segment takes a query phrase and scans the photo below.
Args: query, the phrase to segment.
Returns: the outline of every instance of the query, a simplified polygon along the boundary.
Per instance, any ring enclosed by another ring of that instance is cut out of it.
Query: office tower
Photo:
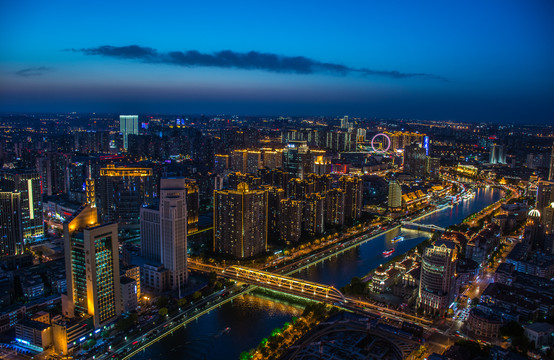
[[[363,182],[361,178],[356,176],[342,176],[339,180],[339,185],[341,189],[345,191],[345,205],[344,209],[345,215],[345,219],[358,219],[361,217],[361,213],[363,202]]]
[[[392,210],[397,210],[401,208],[402,206],[402,189],[400,184],[395,180],[391,180],[389,183],[388,200],[388,208]]]
[[[140,207],[148,205],[152,203],[155,193],[153,177],[153,172],[151,168],[126,167],[116,167],[112,164],[104,168],[100,169],[100,177],[96,189],[98,196],[98,206],[103,222],[116,222],[124,229],[139,229],[139,223]]]
[[[279,234],[279,208],[281,200],[285,198],[285,191],[280,188],[268,185],[264,185],[262,188],[267,192],[267,196],[268,220],[267,218],[268,226],[268,236],[276,235]],[[269,240],[274,240],[274,238]]]
[[[140,228],[141,250],[141,256],[151,261],[161,262],[161,250],[160,235],[161,231],[160,226],[160,215],[158,206],[149,206],[140,208]]]
[[[552,149],[550,163],[549,174],[549,178],[547,178],[551,181],[554,181],[554,145],[553,143]]]
[[[302,226],[304,231],[310,235],[322,234],[325,230],[325,196],[318,193],[312,193],[314,194],[307,195],[304,199],[303,218],[303,222]]]
[[[412,144],[404,147],[404,172],[408,173],[416,177],[424,178],[426,174],[426,153],[425,149],[418,144]]]
[[[0,172],[0,191],[11,192],[19,192],[19,196],[21,229],[22,234],[25,244],[30,243],[44,235],[42,209],[41,183],[39,173],[33,170],[15,169],[2,169]]]
[[[549,206],[544,208],[542,214],[541,221],[544,227],[545,233],[547,235],[553,235],[554,233],[554,202],[549,205]]]
[[[448,241],[438,241],[423,250],[421,269],[421,274],[418,301],[418,307],[423,309],[425,313],[434,313],[443,314],[448,308],[456,296],[455,285],[456,254],[455,243]]]
[[[279,205],[279,230],[281,241],[287,244],[296,243],[300,238],[302,230],[302,203],[300,200],[290,199],[281,199]]]
[[[531,249],[536,250],[542,250],[544,246],[545,230],[541,222],[541,212],[537,209],[533,209],[528,212],[527,220],[523,235],[524,239],[527,244],[531,245]]]
[[[128,148],[128,135],[133,134],[138,136],[138,115],[120,115],[120,132],[123,136],[123,146],[126,151]]]
[[[188,280],[187,266],[187,181],[183,178],[169,178],[161,180],[160,189],[160,224],[161,246],[161,262],[164,267],[170,271],[170,282],[172,289],[178,289]]]
[[[94,328],[98,328],[121,314],[119,257],[118,250],[118,229],[117,224],[98,225],[97,209],[89,204],[86,204],[64,223],[64,235],[65,257],[67,284],[67,295],[62,297],[63,315],[72,318],[79,315],[89,315],[93,317]]]
[[[66,186],[68,182],[66,179],[68,179],[69,175],[68,171],[69,159],[67,155],[59,153],[54,153],[50,152],[37,159],[37,168],[41,178],[42,185],[41,190],[44,195],[49,195],[64,193],[68,190]]]
[[[539,181],[537,186],[536,201],[536,205],[535,207],[541,214],[544,210],[544,208],[551,204],[554,200],[554,182],[546,181]]]
[[[306,164],[309,160],[309,149],[307,145],[306,141],[294,141],[288,143],[283,153],[283,164],[284,170],[288,172],[292,177],[303,179],[307,174],[306,169],[310,167]]]
[[[325,220],[327,224],[334,225],[343,225],[345,217],[345,190],[338,188],[334,189],[331,189],[325,192]]]
[[[267,193],[263,190],[250,190],[246,183],[241,183],[236,190],[223,190],[214,192],[214,251],[233,256],[237,258],[245,258],[255,256],[267,250],[267,230],[268,224]]]
[[[506,164],[506,156],[504,146],[502,145],[492,144],[490,150],[490,154],[489,163],[494,164]]]
[[[23,241],[21,216],[20,193],[16,192],[0,192],[0,257],[6,255],[15,255],[20,254],[24,251]]]

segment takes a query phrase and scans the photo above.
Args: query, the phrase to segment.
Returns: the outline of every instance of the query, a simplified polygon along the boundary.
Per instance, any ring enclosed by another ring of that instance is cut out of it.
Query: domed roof
[[[541,216],[540,212],[536,209],[533,209],[527,214],[531,217],[539,217]]]

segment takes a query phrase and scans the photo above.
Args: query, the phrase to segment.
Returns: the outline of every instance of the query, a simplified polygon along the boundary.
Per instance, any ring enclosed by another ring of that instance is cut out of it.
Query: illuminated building
[[[325,220],[327,224],[334,225],[343,225],[345,216],[345,190],[338,188],[334,189],[330,189],[325,192]]]
[[[504,148],[504,146],[502,145],[493,144],[492,146],[491,144],[490,152],[489,163],[494,164],[506,164],[506,156]]]
[[[228,184],[229,188],[233,189],[237,189],[238,185],[241,183],[246,183],[250,189],[259,189],[262,183],[262,179],[254,174],[249,174],[238,172],[233,172],[228,175]]]
[[[150,206],[140,208],[140,229],[141,251],[141,256],[149,260],[157,261],[159,262],[161,258],[160,233],[160,218],[159,207]]]
[[[230,167],[229,162],[230,164],[229,155],[215,154],[214,159],[214,171],[219,174],[221,174],[225,172]]]
[[[246,173],[246,150],[235,150],[231,153],[230,158],[230,163],[229,168],[233,171],[237,171],[242,173]]]
[[[412,144],[404,147],[404,172],[408,173],[416,177],[424,178],[426,174],[426,150],[418,144]]]
[[[407,193],[402,195],[402,205],[408,210],[414,210],[422,207],[423,206],[427,205],[429,200],[429,196],[423,193],[420,189],[416,191]]]
[[[246,173],[250,173],[257,174],[258,170],[262,168],[262,153],[259,151],[254,151],[250,150],[246,152],[245,167],[245,171]]]
[[[123,228],[129,229],[134,228],[139,229],[139,222],[140,208],[151,203],[155,194],[153,176],[153,172],[151,168],[126,167],[116,167],[112,164],[104,168],[100,169],[100,178],[96,187],[99,211],[104,222],[116,222]]]
[[[126,151],[128,148],[128,135],[131,134],[138,135],[139,128],[138,125],[138,115],[120,115],[120,132],[123,137],[123,146]]]
[[[282,168],[283,164],[283,150],[281,149],[274,150],[272,149],[262,149],[263,153],[263,166],[266,168],[271,169]]]
[[[325,221],[325,197],[318,193],[308,194],[304,199],[303,220],[303,230],[310,235],[322,234],[326,228],[324,227]]]
[[[313,191],[314,192],[316,192],[323,193],[332,189],[333,182],[333,178],[331,175],[327,174],[317,175],[319,174],[309,174],[307,178],[308,180],[314,184]]]
[[[0,172],[0,190],[7,192],[15,192],[19,193],[19,201],[21,229],[21,233],[25,244],[30,243],[44,235],[41,192],[41,183],[39,174],[35,170],[7,169],[2,169]]]
[[[70,318],[87,315],[92,316],[94,327],[99,327],[121,314],[120,283],[118,243],[118,229],[117,224],[98,225],[96,208],[87,203],[64,223],[64,236],[67,289],[67,296],[62,296],[63,315]]]
[[[549,178],[547,178],[551,181],[554,181],[554,145],[553,143],[552,149],[550,163],[549,174]]]
[[[128,312],[136,310],[138,305],[137,298],[137,285],[135,280],[125,276],[121,276],[120,281],[121,297],[120,295],[121,302],[121,306],[122,312]]]
[[[345,192],[345,205],[344,207],[345,219],[358,219],[361,217],[361,213],[363,202],[363,182],[361,178],[356,176],[342,176],[339,180],[339,185],[341,189]]]
[[[291,199],[281,199],[279,205],[279,229],[281,241],[287,244],[295,243],[300,239],[302,228],[302,201]]]
[[[258,173],[262,180],[262,183],[281,188],[285,189],[287,186],[290,177],[288,172],[284,171],[280,169],[269,169],[263,168],[265,169],[260,169]]]
[[[309,161],[309,149],[307,145],[306,141],[290,141],[287,145],[283,153],[283,164],[284,170],[288,172],[292,177],[303,179],[306,174],[305,172],[306,167],[305,162]]]
[[[66,174],[69,163],[68,156],[64,154],[48,152],[43,156],[37,159],[37,168],[41,178],[42,185],[41,190],[44,195],[50,195],[68,192],[66,185]]]
[[[185,179],[185,184],[187,191],[186,195],[187,217],[187,233],[190,234],[198,231],[199,211],[199,189],[198,185],[194,179]]]
[[[387,131],[386,135],[389,136],[391,143],[391,150],[396,151],[401,149],[405,149],[405,147],[413,143],[424,144],[426,135],[417,133],[409,132],[400,132],[388,133]]]
[[[438,179],[438,178],[440,174],[440,158],[434,157],[426,157],[426,172],[429,176],[430,178],[434,179]]]
[[[23,243],[21,213],[21,208],[20,204],[21,200],[21,195],[17,192],[0,192],[0,256],[9,255],[17,255],[23,253]]]
[[[444,313],[456,296],[455,285],[456,251],[454,242],[438,240],[432,245],[428,247],[423,251],[421,268],[421,274],[418,301],[418,307],[423,309],[425,313]]]
[[[268,223],[267,194],[265,190],[250,190],[246,183],[241,183],[236,190],[228,190],[214,191],[214,251],[225,254],[231,255],[237,258],[243,258],[255,256],[264,252],[267,250],[267,231]]]
[[[544,208],[551,204],[554,200],[554,182],[548,181],[539,181],[537,188],[536,197],[536,208],[541,214],[544,210]]]
[[[553,235],[554,233],[554,202],[549,206],[544,208],[542,215],[542,223],[544,227],[546,236],[547,235]]]
[[[396,210],[400,209],[402,206],[402,189],[400,184],[395,180],[391,180],[389,183],[388,200],[388,205],[389,209]]]
[[[346,129],[350,128],[350,125],[348,116],[345,115],[344,117],[340,119],[341,121],[341,127],[342,129]]]
[[[188,280],[187,264],[187,183],[185,178],[168,178],[161,180],[160,189],[160,206],[161,262],[170,272],[170,283],[172,289],[178,289]]]
[[[274,186],[264,185],[262,188],[267,192],[268,212],[268,236],[275,235],[279,233],[279,226],[280,228],[279,219],[280,217],[279,212],[279,208],[281,200],[285,198],[285,191],[282,189]]]
[[[140,267],[131,265],[123,269],[123,275],[134,280],[137,288],[136,289],[136,293],[137,301],[139,301],[141,296],[141,288],[140,271]]]
[[[533,209],[528,212],[527,222],[524,231],[524,238],[527,243],[530,244],[533,250],[538,249],[543,251],[545,236],[545,230],[542,225],[540,220],[541,218],[541,212],[537,209]]]
[[[478,172],[478,170],[475,166],[471,165],[459,164],[456,167],[456,172],[465,176],[476,176]]]
[[[299,178],[294,178],[289,180],[287,189],[287,193],[289,197],[295,197],[298,199],[303,199],[307,195],[314,193],[314,183],[308,180],[307,179],[303,180]]]

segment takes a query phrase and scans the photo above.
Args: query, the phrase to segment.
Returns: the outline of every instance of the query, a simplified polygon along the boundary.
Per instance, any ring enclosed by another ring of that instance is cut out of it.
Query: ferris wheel
[[[387,135],[383,133],[377,133],[371,140],[371,148],[372,148],[374,152],[379,152],[384,153],[388,151],[390,149],[391,145],[391,140],[388,135]]]

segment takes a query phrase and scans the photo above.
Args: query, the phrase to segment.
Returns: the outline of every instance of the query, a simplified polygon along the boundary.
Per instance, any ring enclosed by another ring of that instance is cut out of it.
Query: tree
[[[476,297],[472,299],[471,302],[471,306],[477,306],[479,304],[480,300],[480,298]]]
[[[157,297],[156,306],[162,308],[163,307],[167,306],[168,302],[169,301],[167,297],[163,296],[162,296],[158,298]]]
[[[178,300],[178,305],[179,307],[183,307],[187,305],[188,301],[186,298],[182,298]]]
[[[208,278],[208,282],[210,286],[214,285],[217,279],[217,275],[216,272],[213,271],[209,273]]]
[[[161,307],[163,308],[160,308],[158,312],[161,317],[163,317],[167,315],[168,313],[168,309],[165,307]]]
[[[194,300],[198,300],[202,295],[203,294],[199,291],[195,291],[192,295],[192,299]]]

